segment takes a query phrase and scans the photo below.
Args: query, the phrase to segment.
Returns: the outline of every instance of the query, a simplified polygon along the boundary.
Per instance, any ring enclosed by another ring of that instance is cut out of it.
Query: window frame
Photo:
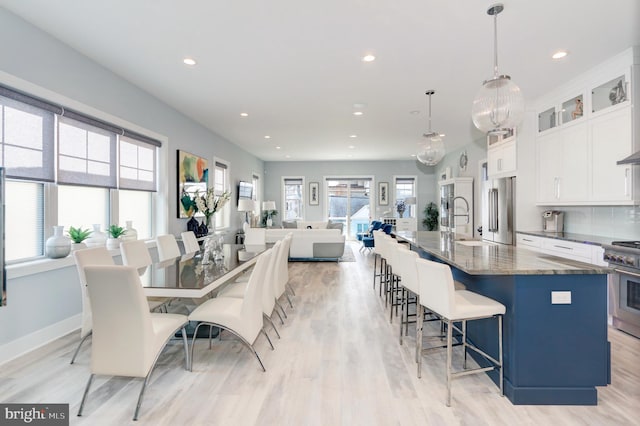
[[[393,204],[393,208],[395,211],[395,206],[398,199],[398,181],[405,180],[409,180],[409,179],[413,181],[411,197],[417,197],[418,189],[418,180],[416,175],[393,175],[393,191],[394,197]],[[409,205],[409,217],[413,218],[417,216],[417,205]]]
[[[220,196],[224,191],[231,192],[231,184],[230,180],[231,172],[231,162],[215,156],[213,158],[213,166],[214,172],[210,174],[211,186],[214,190],[214,196]],[[230,229],[231,225],[231,201],[224,205],[221,211],[213,215],[214,225],[217,230],[225,230]],[[216,169],[218,168],[218,164],[224,165],[224,182],[221,190],[216,190]],[[233,200],[233,193],[232,198]]]
[[[304,220],[306,211],[305,207],[306,193],[305,188],[306,184],[306,180],[305,176],[282,176],[281,181],[281,216],[282,220]],[[301,211],[297,218],[287,218],[286,215],[287,210],[286,207],[287,202],[286,189],[286,184],[287,180],[300,180],[301,182],[300,201]]]

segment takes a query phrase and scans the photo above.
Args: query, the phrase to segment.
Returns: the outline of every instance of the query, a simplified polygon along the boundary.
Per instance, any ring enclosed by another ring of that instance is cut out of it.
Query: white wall
[[[377,183],[382,182],[389,182],[389,188],[392,189],[393,176],[409,175],[417,177],[417,201],[416,214],[418,221],[418,230],[422,229],[423,210],[428,202],[436,202],[437,198],[436,194],[437,190],[434,168],[426,166],[413,159],[406,161],[344,161],[322,162],[265,162],[265,188],[264,199],[275,200],[277,208],[280,214],[275,218],[274,223],[279,225],[281,218],[282,198],[281,189],[283,176],[304,176],[307,193],[309,182],[320,182],[320,206],[310,206],[307,200],[305,204],[305,220],[326,220],[324,184],[324,177],[373,176],[375,189],[373,196],[377,195]],[[390,199],[389,206],[379,206],[376,199],[375,208],[375,217],[381,217],[386,210],[393,209],[394,200]]]
[[[234,185],[240,180],[251,181],[252,171],[262,174],[263,162],[212,132],[145,92],[0,7],[0,33],[5,42],[0,45],[0,83],[68,106],[163,140],[160,188],[157,198],[160,222],[158,231],[176,234],[186,229],[186,219],[177,219],[176,149],[182,149],[212,160],[215,155],[231,163],[231,180]],[[72,260],[65,259],[61,261],[43,260],[55,266],[46,272],[17,277],[12,270],[8,269],[7,294],[8,306],[0,308],[0,359],[14,355],[55,338],[78,327],[81,308],[80,290]],[[237,213],[234,196],[232,220],[232,231],[240,227],[244,216]]]

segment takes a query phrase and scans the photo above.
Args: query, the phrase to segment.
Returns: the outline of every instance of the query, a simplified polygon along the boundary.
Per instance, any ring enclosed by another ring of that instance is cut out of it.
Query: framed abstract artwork
[[[208,186],[208,160],[182,150],[177,150],[177,170],[178,218],[188,218],[194,215],[195,205],[194,199],[197,192],[201,193],[206,193]]]
[[[319,183],[317,182],[310,182],[309,185],[309,204],[312,205],[319,205]]]
[[[387,182],[381,182],[379,183],[378,192],[378,204],[381,205],[388,205],[389,203],[388,193],[389,191],[389,183]]]

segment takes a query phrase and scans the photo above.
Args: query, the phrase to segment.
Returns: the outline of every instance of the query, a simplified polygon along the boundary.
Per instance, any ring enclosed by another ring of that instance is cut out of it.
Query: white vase
[[[121,238],[113,238],[109,237],[106,241],[106,248],[110,250],[119,249],[121,240],[119,239]]]
[[[128,241],[137,240],[138,238],[137,230],[133,228],[132,227],[132,221],[126,221],[126,225],[125,232],[121,238],[124,241]]]
[[[267,228],[271,228],[273,224],[273,222],[271,218],[267,218],[266,223]]]
[[[87,247],[91,248],[94,247],[104,247],[106,243],[107,238],[105,233],[100,230],[100,224],[93,224],[93,231],[90,237],[84,241]]]
[[[72,243],[71,246],[71,252],[87,248],[87,245],[83,242],[79,242],[81,243]]]
[[[53,259],[58,258],[63,258],[69,255],[71,248],[71,243],[70,239],[63,235],[64,226],[54,226],[54,235],[47,239],[45,246],[46,250],[46,254],[48,257]]]

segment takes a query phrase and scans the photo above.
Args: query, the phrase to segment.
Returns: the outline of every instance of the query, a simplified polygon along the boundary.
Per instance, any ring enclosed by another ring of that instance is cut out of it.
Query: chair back
[[[186,231],[181,233],[181,236],[184,248],[185,254],[195,253],[200,251],[200,246],[195,235],[194,231]]]
[[[139,272],[143,272],[146,267],[152,264],[152,259],[145,242],[141,240],[133,240],[131,241],[126,241],[121,243],[120,248],[123,265],[137,268]]]
[[[383,223],[379,221],[372,221],[371,223],[370,232],[376,231],[382,227]]]
[[[173,234],[168,234],[164,235],[156,236],[156,241],[158,253],[158,257],[160,262],[170,259],[178,257],[181,255],[178,245]]]
[[[152,365],[157,351],[148,303],[144,293],[137,270],[130,266],[111,265],[107,266],[89,266],[85,267],[89,296],[93,313],[93,329],[91,371],[95,374],[135,377],[145,377]]]
[[[380,245],[382,244],[381,240],[384,234],[381,230],[377,230],[372,232],[373,237],[374,241],[374,245],[373,247],[374,253],[381,255],[381,249]]]
[[[386,224],[384,224],[381,228],[385,234],[390,234],[392,230],[392,225],[388,223]]]
[[[262,299],[263,313],[270,317],[275,307],[276,287],[277,269],[278,256],[283,244],[282,240],[278,240],[271,249],[271,254],[269,263],[265,271],[265,274],[262,285]]]
[[[420,258],[416,260],[417,271],[420,289],[420,302],[429,309],[449,319],[454,311],[455,290],[453,278],[450,267],[444,263],[435,262],[425,259]]]
[[[288,233],[282,241],[282,245],[278,253],[278,258],[276,266],[277,269],[276,274],[276,284],[275,288],[276,292],[275,295],[277,299],[284,294],[289,277],[288,272],[288,266],[289,250],[291,245],[292,239],[292,233]]]
[[[92,328],[92,314],[87,287],[87,281],[85,273],[85,267],[89,265],[115,265],[113,258],[105,246],[97,247],[73,251],[81,287],[82,299],[82,310],[81,339],[91,332]]]
[[[266,228],[248,228],[245,232],[245,237],[244,242],[245,246],[264,246],[266,243]]]
[[[242,329],[238,330],[245,339],[250,342],[254,341],[263,326],[263,316],[262,293],[266,271],[271,259],[273,249],[269,249],[260,254],[252,271],[245,291],[241,312],[241,316],[243,324]]]
[[[395,258],[394,271],[400,275],[401,279],[401,284],[415,294],[420,294],[420,288],[417,273],[416,261],[419,257],[417,252],[407,249],[405,245],[399,245],[398,250],[396,253]]]

